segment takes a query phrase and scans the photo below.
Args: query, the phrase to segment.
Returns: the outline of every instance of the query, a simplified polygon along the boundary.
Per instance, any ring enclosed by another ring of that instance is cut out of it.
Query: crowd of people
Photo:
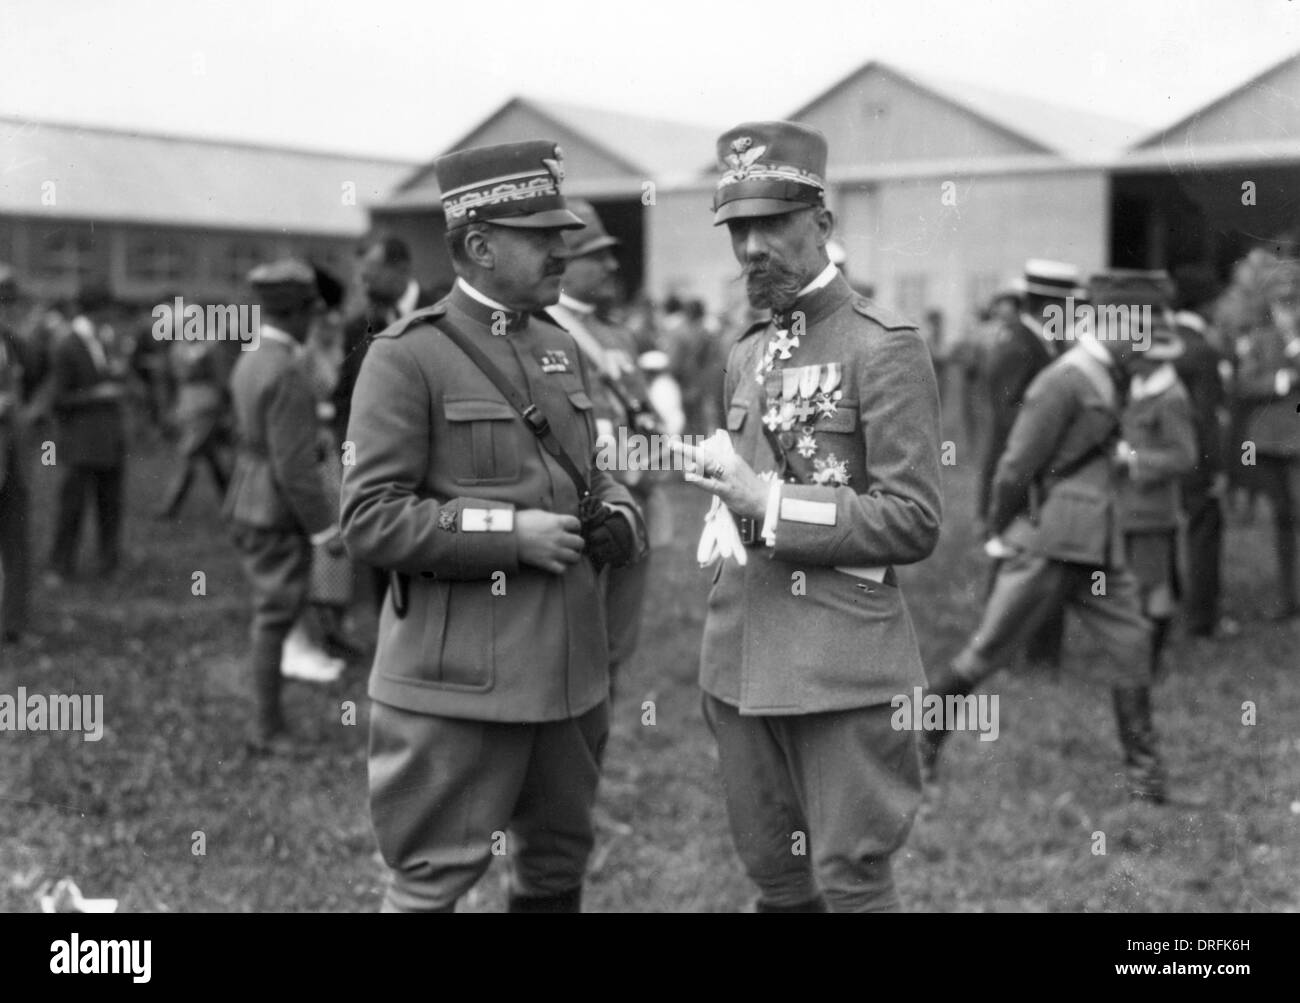
[[[560,149],[542,140],[453,152],[437,161],[455,286],[421,287],[403,241],[379,235],[358,248],[355,276],[338,276],[294,257],[259,265],[248,278],[261,314],[256,352],[237,340],[159,340],[152,331],[175,297],[145,311],[115,303],[106,287],[90,282],[69,304],[34,303],[0,265],[0,550],[3,644],[23,644],[34,570],[30,470],[38,462],[58,470],[57,505],[43,575],[51,587],[78,575],[84,509],[97,512],[95,578],[118,575],[128,455],[142,441],[171,450],[175,462],[153,518],[182,519],[189,493],[206,477],[219,495],[251,594],[249,750],[274,755],[294,745],[280,698],[285,677],[328,684],[369,647],[349,613],[364,601],[380,612],[371,684],[371,816],[392,877],[385,909],[450,911],[488,865],[497,834],[508,829],[521,841],[511,877],[511,910],[550,912],[579,909],[612,688],[637,642],[654,545],[682,531],[664,507],[663,472],[593,461],[602,438],[725,431],[705,445],[678,444],[686,482],[715,497],[700,554],[723,554],[713,579],[700,662],[706,720],[715,738],[737,851],[760,892],[757,909],[776,912],[898,908],[889,863],[913,823],[924,771],[933,778],[948,724],[916,737],[890,724],[891,697],[917,685],[942,698],[964,698],[1016,658],[1059,662],[1064,614],[1072,609],[1103,650],[1090,664],[1111,688],[1131,798],[1161,804],[1171,798],[1153,724],[1151,692],[1180,608],[1190,636],[1237,634],[1219,607],[1225,503],[1267,498],[1275,527],[1276,619],[1297,617],[1295,479],[1300,453],[1300,263],[1252,251],[1222,290],[1155,271],[1110,270],[1086,277],[1068,263],[1032,259],[951,345],[934,310],[921,328],[866,299],[841,273],[824,198],[825,137],[795,122],[746,123],[720,137],[713,225],[728,227],[749,303],[726,319],[687,298],[620,303],[617,246],[592,205],[560,195]],[[984,611],[976,631],[949,663],[925,667],[894,570],[931,554],[941,527],[941,406],[978,453],[977,512],[991,565]],[[1092,309],[1092,332],[1077,338],[1056,324],[1068,304]],[[810,833],[811,859],[790,854],[791,831]]]

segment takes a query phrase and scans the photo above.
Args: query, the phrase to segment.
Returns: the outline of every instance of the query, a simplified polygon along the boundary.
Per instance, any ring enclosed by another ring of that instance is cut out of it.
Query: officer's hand
[[[708,448],[675,441],[671,445],[673,450],[681,456],[684,463],[684,481],[695,484],[719,497],[731,510],[739,515],[757,519],[764,518],[771,486],[769,481],[759,477],[741,457],[733,452],[724,457],[714,458],[714,452]]]
[[[557,514],[543,510],[528,509],[516,512],[514,523],[520,562],[556,574],[563,574],[567,566],[579,562],[584,541],[580,534],[581,524],[577,516]]]

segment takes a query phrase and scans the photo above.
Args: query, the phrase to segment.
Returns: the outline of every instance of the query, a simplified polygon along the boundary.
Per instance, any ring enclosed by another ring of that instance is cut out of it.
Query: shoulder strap
[[[520,415],[542,445],[556,460],[577,488],[580,500],[590,495],[590,488],[584,476],[565,451],[550,428],[547,418],[509,379],[470,338],[443,318],[429,318],[429,323],[444,334],[474,363]]]

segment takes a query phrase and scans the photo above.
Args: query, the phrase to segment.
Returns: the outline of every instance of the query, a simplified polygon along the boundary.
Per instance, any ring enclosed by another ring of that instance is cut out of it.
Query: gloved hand
[[[629,563],[636,554],[636,539],[629,521],[620,514],[593,496],[589,496],[581,501],[579,512],[585,544],[584,549],[598,572],[606,564],[621,568]]]

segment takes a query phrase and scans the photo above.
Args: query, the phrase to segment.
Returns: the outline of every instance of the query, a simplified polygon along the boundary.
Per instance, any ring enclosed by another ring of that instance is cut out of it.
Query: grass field
[[[33,640],[0,651],[0,692],[103,693],[107,728],[97,744],[69,734],[0,733],[0,911],[34,911],[41,887],[66,875],[88,895],[120,898],[122,911],[363,911],[376,909],[384,882],[366,810],[365,663],[332,688],[288,686],[288,712],[305,744],[295,759],[250,760],[240,753],[248,705],[242,687],[248,597],[208,484],[202,482],[179,523],[157,524],[144,517],[161,494],[166,455],[132,458],[126,568],[113,586],[79,583],[36,595]],[[1174,641],[1170,674],[1156,689],[1156,718],[1180,806],[1134,807],[1125,800],[1109,696],[1071,675],[999,676],[992,688],[1001,696],[1001,738],[984,744],[968,733],[954,738],[896,870],[904,905],[915,911],[1297,911],[1300,905],[1300,627],[1263,623],[1272,566],[1265,520],[1229,527],[1225,607],[1245,625],[1243,637],[1225,642]],[[600,799],[600,836],[585,899],[593,911],[737,911],[754,897],[730,846],[712,744],[700,715],[696,673],[707,579],[692,559],[704,503],[691,489],[674,487],[677,543],[656,555],[641,651],[621,683]],[[953,654],[978,617],[984,564],[973,535],[970,474],[959,466],[947,472],[945,533],[933,558],[900,574],[928,664]],[[53,471],[35,471],[37,556],[48,549]],[[501,909],[503,868],[496,867],[461,907],[472,912]],[[357,726],[342,725],[341,704],[351,699],[360,707]],[[656,701],[657,724],[641,725],[642,701]],[[195,570],[206,574],[207,596],[190,594]],[[1242,725],[1242,702],[1257,705],[1258,724]],[[1074,657],[1087,657],[1087,641],[1071,635]],[[1106,855],[1093,854],[1095,832],[1106,834]]]

